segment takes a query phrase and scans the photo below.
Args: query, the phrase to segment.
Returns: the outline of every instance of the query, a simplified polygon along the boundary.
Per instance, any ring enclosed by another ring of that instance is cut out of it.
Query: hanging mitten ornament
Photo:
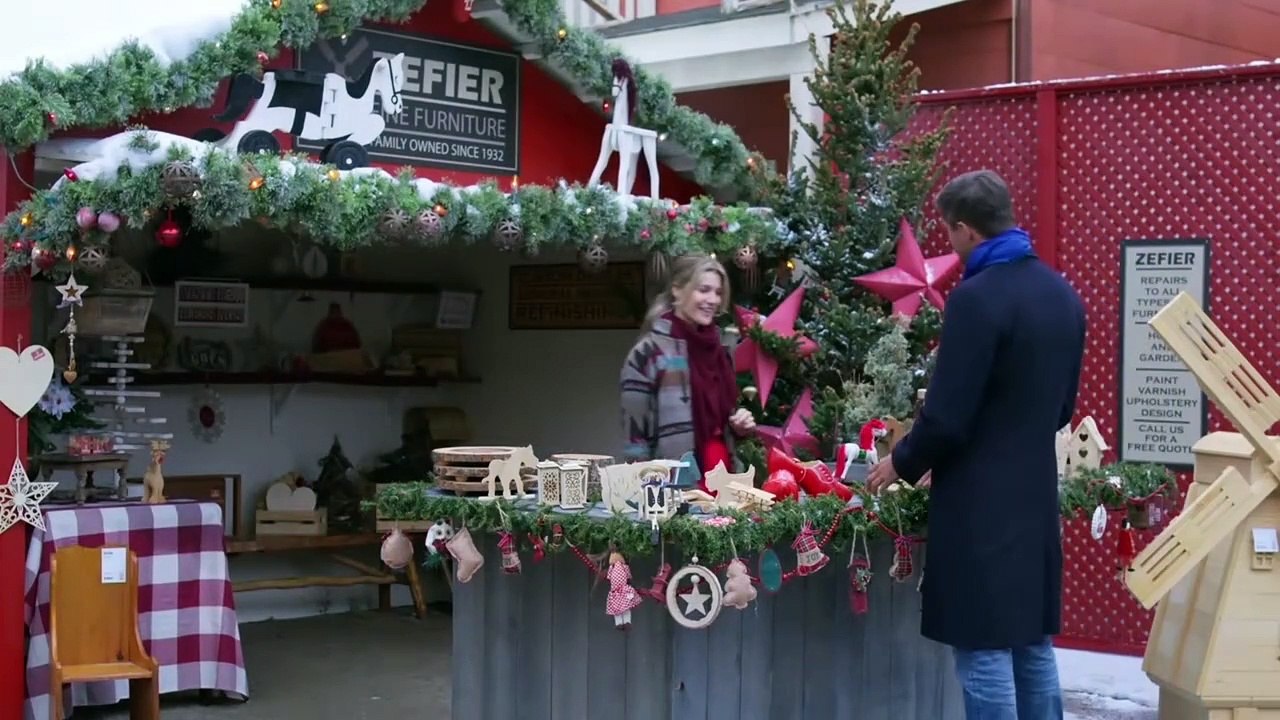
[[[631,622],[631,611],[642,603],[641,595],[630,585],[631,572],[621,553],[614,552],[610,554],[607,576],[610,586],[606,601],[606,612],[615,619],[615,625],[621,630],[627,629]]]
[[[558,551],[563,547],[564,539],[563,527],[558,523],[553,526],[552,534],[548,544],[548,548],[554,551]]]
[[[664,602],[667,586],[673,571],[672,566],[668,563],[663,563],[660,567],[659,571],[653,576],[649,590],[643,591],[645,595],[658,602]]]
[[[744,563],[739,558],[734,558],[730,563],[727,569],[727,575],[724,586],[723,604],[740,609],[746,608],[748,604],[756,599],[757,592],[753,585]]]
[[[792,544],[792,548],[797,552],[797,564],[796,573],[803,577],[814,573],[826,566],[829,561],[829,557],[825,555],[817,545],[811,523],[806,520],[801,531]]]
[[[476,547],[468,529],[464,527],[453,536],[445,545],[457,564],[456,576],[458,581],[466,584],[484,564],[484,558]]]
[[[910,537],[900,534],[894,539],[895,554],[890,570],[890,575],[895,581],[902,582],[909,578],[913,573],[912,547],[913,543]]]
[[[412,543],[406,535],[398,529],[395,529],[385,538],[381,546],[380,555],[381,560],[393,571],[402,570],[412,562],[414,552]]]
[[[540,562],[545,559],[545,545],[542,538],[533,533],[529,533],[528,538],[532,547],[532,556],[535,563]]]
[[[507,531],[502,531],[499,537],[498,546],[501,553],[502,565],[503,572],[507,574],[518,574],[522,571],[521,562],[518,552],[518,544],[514,534]]]
[[[865,535],[860,529],[855,531],[855,536],[852,544],[849,564],[850,576],[850,588],[849,592],[850,606],[853,613],[858,615],[867,613],[869,608],[869,598],[868,594],[869,584],[872,578],[869,554],[867,550]],[[862,544],[862,553],[858,552],[859,538]]]

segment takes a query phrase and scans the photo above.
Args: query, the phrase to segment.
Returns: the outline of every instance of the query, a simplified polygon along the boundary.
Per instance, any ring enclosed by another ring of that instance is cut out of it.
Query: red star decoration
[[[776,448],[788,457],[795,457],[795,450],[802,449],[815,457],[818,453],[818,442],[809,430],[806,422],[813,414],[812,389],[806,387],[782,427],[770,426],[757,426],[756,434],[767,449]]]
[[[754,311],[740,306],[736,307],[737,322],[743,338],[734,351],[735,372],[752,371],[758,389],[761,406],[765,406],[777,375],[778,367],[777,359],[765,352],[748,334],[749,329],[758,325],[765,331],[773,333],[785,338],[797,337],[799,354],[803,359],[817,351],[817,344],[803,336],[797,336],[794,327],[799,315],[805,289],[801,287],[795,290],[768,316],[763,318]]]
[[[960,258],[956,253],[926,259],[910,225],[905,218],[901,220],[895,266],[855,278],[855,282],[891,302],[893,314],[911,318],[916,315],[924,298],[940,310],[945,300],[936,286],[949,280],[961,266]]]

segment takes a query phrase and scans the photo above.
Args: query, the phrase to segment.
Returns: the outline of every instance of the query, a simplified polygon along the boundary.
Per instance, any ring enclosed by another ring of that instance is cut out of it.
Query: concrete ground
[[[444,719],[450,717],[450,616],[435,610],[422,622],[415,620],[407,608],[388,612],[373,611],[326,615],[294,620],[257,622],[240,626],[252,698],[246,703],[223,701],[207,706],[190,693],[162,696],[162,716],[167,720],[276,720],[290,716],[312,720],[381,720],[416,717]],[[1156,720],[1156,709],[1081,692],[1065,694],[1066,720]],[[127,703],[118,706],[77,708],[72,720],[127,720]]]
[[[221,701],[207,706],[186,693],[162,696],[162,717],[166,720],[275,720],[292,717],[313,720],[386,720],[390,718],[448,718],[450,714],[450,616],[432,611],[424,622],[416,620],[408,608],[386,612],[372,611],[243,624],[241,633],[251,697],[247,703]],[[77,708],[72,720],[127,720],[127,703],[116,706]]]

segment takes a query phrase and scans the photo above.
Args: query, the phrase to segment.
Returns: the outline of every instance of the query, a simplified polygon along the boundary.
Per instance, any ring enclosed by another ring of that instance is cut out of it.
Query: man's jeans
[[[1041,643],[1009,650],[974,650],[954,649],[956,669],[963,692],[967,720],[1063,720],[1062,699],[1054,649],[1050,639],[1046,637]]]

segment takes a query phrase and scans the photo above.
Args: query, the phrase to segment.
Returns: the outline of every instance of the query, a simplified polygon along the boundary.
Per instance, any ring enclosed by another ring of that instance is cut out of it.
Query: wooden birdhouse
[[[1101,467],[1104,453],[1110,449],[1092,416],[1085,416],[1076,427],[1066,445],[1066,456],[1064,461],[1060,461],[1063,471],[1063,477],[1069,477],[1081,469],[1096,469]]]
[[[1275,567],[1276,533],[1280,520],[1280,440],[1264,433],[1280,419],[1280,397],[1185,292],[1160,311],[1149,323],[1195,375],[1201,387],[1240,432],[1208,434],[1193,446],[1195,476],[1182,513],[1138,555],[1125,579],[1131,592],[1147,609],[1159,603],[1142,668],[1160,688],[1160,718],[1170,720],[1280,719],[1280,573]]]

